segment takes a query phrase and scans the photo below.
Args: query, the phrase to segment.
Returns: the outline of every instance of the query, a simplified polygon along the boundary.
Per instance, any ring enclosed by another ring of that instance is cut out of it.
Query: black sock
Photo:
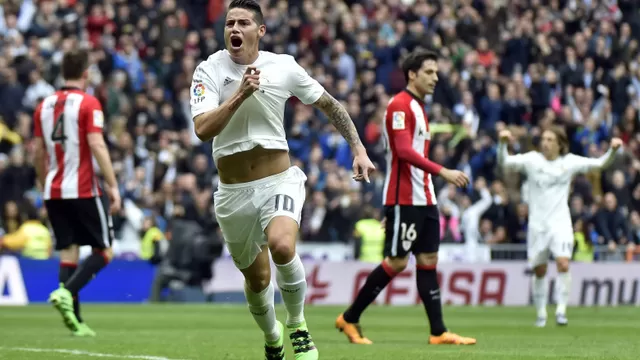
[[[447,331],[443,322],[441,298],[440,290],[437,278],[437,273],[434,267],[429,269],[418,267],[416,275],[417,279],[417,288],[426,311],[429,321],[432,335],[438,336]]]
[[[103,253],[99,252],[94,252],[83,262],[77,270],[65,284],[65,288],[73,294],[77,294],[79,290],[86,286],[95,275],[107,265],[107,260]]]
[[[69,263],[61,262],[60,265],[59,278],[59,282],[66,283],[70,277],[74,274],[77,269],[77,264],[73,263]],[[77,293],[72,293],[73,299],[74,314],[79,322],[82,323],[80,312],[80,307],[78,295]]]
[[[76,270],[77,268],[77,264],[73,263],[62,262],[60,263],[59,272],[59,282],[64,284],[65,283],[66,283]]]
[[[393,274],[392,269],[382,263],[371,272],[362,288],[360,289],[356,298],[352,305],[344,312],[343,316],[346,322],[351,323],[358,323],[361,315],[364,311],[375,299],[378,295],[389,283],[393,277],[393,276],[389,274]]]
[[[79,296],[80,295],[76,294],[74,295],[73,296],[73,303],[74,313],[79,323],[83,323],[83,321],[80,314],[80,307]]]

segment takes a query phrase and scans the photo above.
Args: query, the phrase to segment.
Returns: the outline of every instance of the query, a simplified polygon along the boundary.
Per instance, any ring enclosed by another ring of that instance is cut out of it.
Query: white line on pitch
[[[38,348],[16,347],[0,347],[0,350],[19,351],[23,352],[44,353],[56,353],[73,355],[93,357],[106,358],[126,359],[149,360],[182,360],[180,359],[172,359],[164,357],[153,356],[143,355],[122,355],[116,354],[98,353],[80,350],[66,349],[56,349]]]

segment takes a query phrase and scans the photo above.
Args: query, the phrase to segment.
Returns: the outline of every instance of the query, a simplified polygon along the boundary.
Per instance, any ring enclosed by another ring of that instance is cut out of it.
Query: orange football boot
[[[373,342],[367,338],[363,337],[362,330],[359,324],[350,323],[346,322],[342,314],[340,314],[336,321],[335,325],[338,330],[346,335],[351,343],[356,344],[363,344],[367,345],[369,344],[373,344]]]
[[[476,339],[467,337],[463,337],[454,333],[449,332],[445,332],[438,336],[430,335],[429,340],[429,344],[438,345],[476,345]]]

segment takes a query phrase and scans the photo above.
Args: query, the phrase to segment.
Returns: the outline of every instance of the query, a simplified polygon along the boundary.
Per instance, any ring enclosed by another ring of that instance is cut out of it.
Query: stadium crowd
[[[630,262],[640,246],[640,3],[633,0],[262,0],[268,34],[263,38],[263,50],[290,54],[347,107],[378,170],[369,185],[351,181],[351,154],[347,144],[319,113],[292,98],[287,109],[285,121],[292,160],[308,174],[307,204],[303,215],[301,241],[350,242],[355,223],[364,216],[380,219],[379,211],[386,164],[380,127],[386,104],[406,84],[398,65],[400,57],[419,46],[441,53],[438,89],[427,104],[432,136],[432,160],[469,173],[473,180],[468,189],[457,190],[434,178],[441,211],[442,241],[496,244],[523,244],[526,236],[527,199],[520,196],[527,180],[496,168],[496,131],[508,127],[518,136],[511,152],[521,153],[534,148],[541,132],[553,123],[563,125],[569,134],[572,152],[591,157],[603,154],[612,135],[622,137],[625,147],[610,170],[576,178],[571,203],[577,238],[588,244],[600,244]],[[118,247],[139,255],[141,238],[154,227],[169,235],[171,218],[193,219],[212,234],[218,233],[211,202],[218,181],[209,143],[201,143],[194,134],[189,105],[191,77],[198,63],[224,46],[225,1],[219,0],[139,0],[5,0],[0,8],[0,222],[2,233],[14,233],[26,219],[47,219],[32,167],[32,111],[39,101],[61,84],[59,70],[62,52],[75,47],[91,47],[92,64],[89,91],[101,100],[106,114],[106,135],[125,201],[122,213],[115,217]]]

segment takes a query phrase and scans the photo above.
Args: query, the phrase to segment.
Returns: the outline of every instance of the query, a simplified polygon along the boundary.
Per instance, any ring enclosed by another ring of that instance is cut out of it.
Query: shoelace
[[[315,349],[315,346],[308,332],[304,330],[297,330],[289,335],[291,340],[295,353],[302,353],[310,351]]]
[[[282,359],[284,354],[283,351],[284,350],[282,346],[278,347],[271,347],[267,345],[265,345],[265,360],[280,360]]]

